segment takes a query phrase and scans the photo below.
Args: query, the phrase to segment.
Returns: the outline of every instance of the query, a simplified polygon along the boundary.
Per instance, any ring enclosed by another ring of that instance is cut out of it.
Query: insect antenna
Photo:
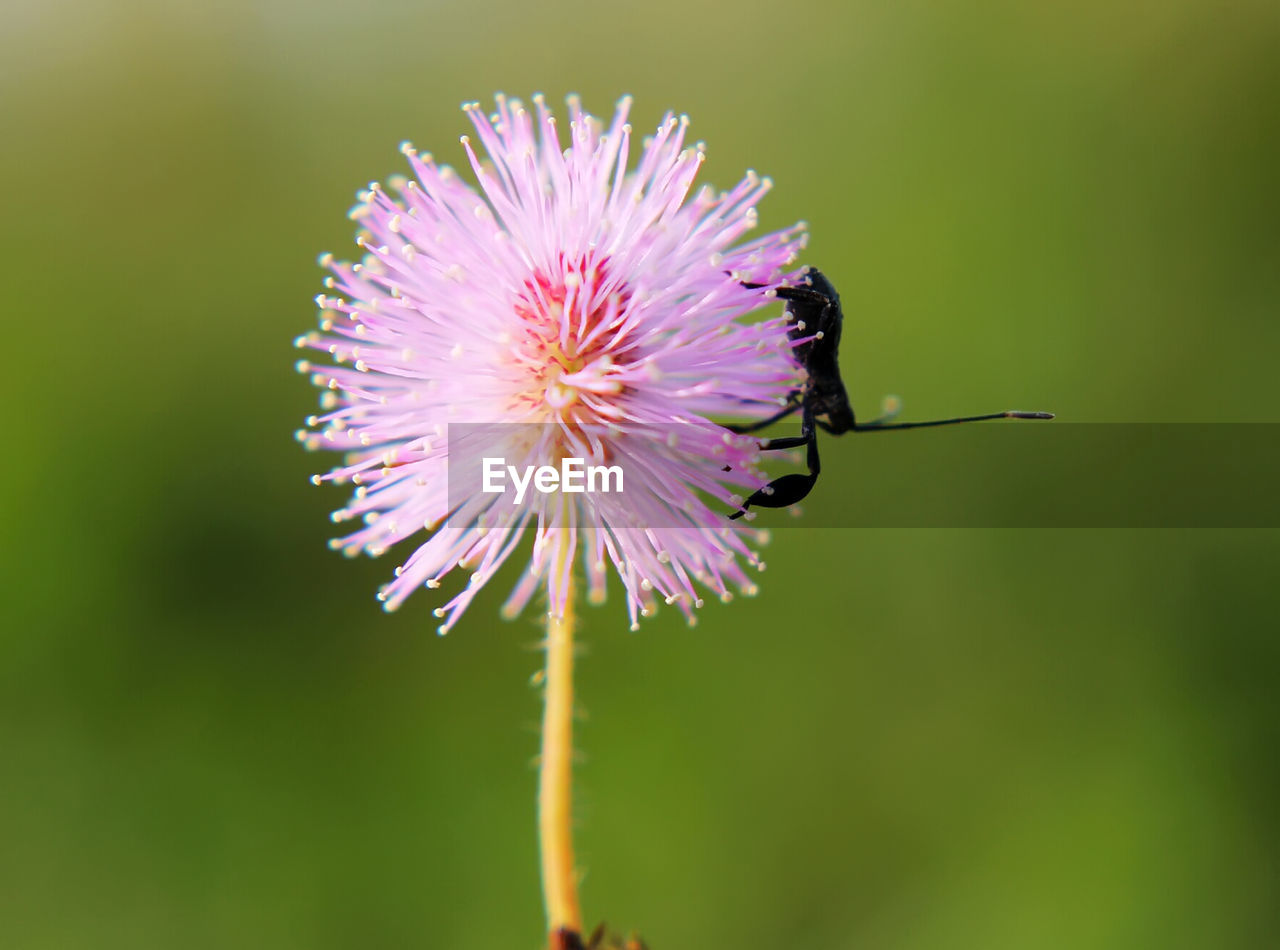
[[[1010,411],[980,415],[916,422],[895,423],[875,421],[853,425],[853,431],[880,431],[942,426],[960,423],[984,421],[1007,418],[1024,419],[1053,419],[1055,414],[1048,412]]]

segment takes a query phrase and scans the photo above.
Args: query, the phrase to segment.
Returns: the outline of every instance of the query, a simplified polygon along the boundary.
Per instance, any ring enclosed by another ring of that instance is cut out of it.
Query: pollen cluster
[[[574,260],[560,260],[560,268],[552,274],[536,273],[527,280],[513,304],[518,327],[512,348],[515,364],[528,372],[528,386],[514,395],[512,413],[541,422],[601,422],[620,419],[624,413],[618,399],[627,387],[626,378],[636,362],[643,363],[624,319],[631,293],[626,285],[610,277],[607,260],[597,262],[585,257]]]

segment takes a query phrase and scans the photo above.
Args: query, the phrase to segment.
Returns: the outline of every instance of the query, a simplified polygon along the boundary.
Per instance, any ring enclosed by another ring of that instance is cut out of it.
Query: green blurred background
[[[495,619],[513,574],[492,582],[453,636],[438,640],[428,593],[387,617],[372,596],[392,566],[329,553],[327,512],[344,496],[305,483],[329,459],[308,457],[291,439],[316,394],[293,370],[292,336],[313,327],[319,250],[352,250],[347,210],[357,187],[405,168],[395,146],[405,138],[459,163],[463,99],[577,91],[598,116],[630,91],[638,129],[676,108],[710,146],[704,179],[725,187],[751,166],[776,178],[761,226],[811,222],[810,260],[835,278],[849,314],[843,358],[855,405],[871,411],[886,391],[904,395],[909,418],[1006,408],[1050,408],[1071,421],[1280,421],[1280,8],[1274,1],[1137,3],[581,3],[233,2],[9,2],[0,33],[0,197],[9,375],[0,656],[0,947],[537,948],[542,928],[533,821],[537,612],[509,625]],[[1280,534],[1259,530],[793,530],[776,531],[760,597],[707,608],[693,631],[671,610],[628,635],[620,596],[585,615],[578,837],[588,918],[641,929],[654,948],[1249,948],[1275,945],[1280,664],[1274,608]],[[837,522],[849,498],[840,482],[874,446],[850,437],[825,443],[824,476],[801,523]]]

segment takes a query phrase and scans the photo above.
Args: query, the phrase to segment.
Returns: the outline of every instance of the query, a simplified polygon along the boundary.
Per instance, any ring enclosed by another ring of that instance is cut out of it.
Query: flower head
[[[701,144],[685,147],[686,118],[668,115],[628,169],[633,142],[623,98],[607,130],[570,98],[568,148],[541,96],[531,110],[499,95],[493,116],[465,105],[487,159],[461,138],[479,188],[405,144],[414,178],[369,185],[352,212],[364,258],[355,264],[322,257],[334,294],[320,294],[320,330],[299,338],[299,345],[327,352],[334,365],[299,364],[323,389],[322,412],[299,437],[307,446],[346,452],[344,464],[313,480],[355,484],[354,495],[333,520],[357,522],[355,531],[331,543],[346,553],[380,555],[398,542],[427,533],[378,597],[392,610],[418,587],[436,588],[454,568],[471,569],[470,583],[436,611],[446,633],[492,574],[533,534],[532,558],[503,611],[514,614],[542,587],[553,615],[564,611],[574,557],[582,557],[593,599],[603,599],[607,563],[614,566],[626,591],[632,627],[662,599],[691,617],[706,590],[728,600],[732,589],[755,592],[743,565],[763,567],[751,547],[760,533],[725,516],[741,502],[740,490],[760,487],[756,441],[709,422],[712,417],[752,417],[775,409],[796,386],[797,370],[783,317],[745,323],[740,318],[768,303],[806,239],[803,224],[738,244],[756,224],[755,206],[771,185],[751,172],[731,191],[691,190],[705,153]],[[552,464],[566,457],[604,459],[626,470],[626,495],[549,494],[514,509],[505,496],[460,491],[464,430],[474,443],[484,425],[502,426],[505,450],[532,464]]]

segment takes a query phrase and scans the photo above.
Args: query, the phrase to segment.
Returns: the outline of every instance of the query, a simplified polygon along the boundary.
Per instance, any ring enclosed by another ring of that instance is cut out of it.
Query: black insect
[[[646,945],[634,934],[625,939],[608,933],[605,924],[601,922],[592,933],[585,943],[579,933],[567,927],[558,928],[550,936],[550,950],[646,950]]]
[[[921,422],[892,423],[892,415],[858,424],[839,372],[838,351],[843,319],[838,293],[828,279],[816,269],[809,268],[803,286],[777,288],[776,296],[785,301],[790,338],[798,342],[792,351],[808,376],[801,388],[792,392],[786,406],[774,415],[751,425],[728,426],[733,432],[746,433],[760,430],[800,410],[801,414],[801,436],[767,440],[760,447],[770,450],[805,446],[808,474],[793,473],[780,477],[750,495],[730,518],[739,519],[753,506],[775,508],[791,506],[809,495],[821,470],[816,436],[818,428],[836,436],[851,431],[882,431],[936,426],[1004,418],[1053,419],[1053,413],[1012,411]],[[747,288],[758,288],[765,285],[744,283]]]

